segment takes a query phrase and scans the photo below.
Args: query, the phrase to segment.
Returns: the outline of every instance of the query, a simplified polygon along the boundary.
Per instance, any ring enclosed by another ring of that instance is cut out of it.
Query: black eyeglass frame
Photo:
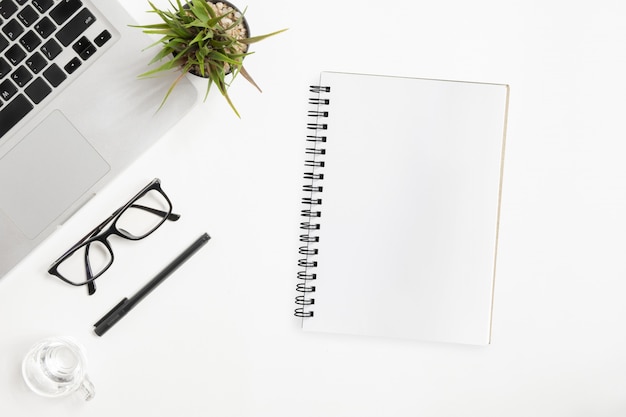
[[[172,204],[169,198],[163,190],[159,179],[155,178],[124,205],[118,209],[110,216],[81,239],[50,265],[48,273],[71,285],[76,286],[88,285],[88,291],[89,295],[94,294],[96,290],[94,280],[101,276],[113,264],[114,258],[113,251],[108,239],[112,235],[116,235],[126,239],[134,241],[143,239],[150,235],[160,227],[166,220],[177,221],[181,216],[172,212]],[[142,209],[163,218],[149,231],[145,234],[138,236],[133,235],[126,231],[117,227],[117,222],[124,212],[131,207]],[[85,257],[86,281],[81,283],[74,282],[64,277],[58,270],[59,266],[67,259],[81,248],[85,248]],[[110,260],[106,266],[98,273],[94,275],[91,269],[88,255],[90,245],[95,242],[99,242],[106,247],[110,255]],[[138,200],[154,189],[163,196],[168,205],[168,211],[163,211],[140,205],[133,204]],[[108,223],[112,223],[107,229],[103,230]]]

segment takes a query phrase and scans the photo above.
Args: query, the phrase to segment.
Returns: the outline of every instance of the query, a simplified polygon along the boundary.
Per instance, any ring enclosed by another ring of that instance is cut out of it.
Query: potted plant
[[[248,51],[249,45],[287,30],[285,29],[259,36],[250,36],[249,25],[244,17],[245,11],[241,12],[233,5],[226,1],[190,0],[184,4],[177,0],[175,4],[170,0],[170,5],[174,10],[161,10],[149,1],[153,13],[157,14],[162,21],[161,23],[136,26],[148,34],[162,36],[159,40],[148,47],[161,46],[160,50],[148,64],[152,65],[167,58],[167,61],[156,68],[144,73],[139,77],[148,77],[167,71],[180,69],[181,73],[170,86],[161,104],[163,105],[179,81],[188,73],[207,79],[206,99],[212,86],[215,85],[238,117],[240,116],[228,94],[228,87],[239,73],[261,92],[258,86],[243,66],[243,59],[252,53]],[[230,81],[226,80],[230,74]]]

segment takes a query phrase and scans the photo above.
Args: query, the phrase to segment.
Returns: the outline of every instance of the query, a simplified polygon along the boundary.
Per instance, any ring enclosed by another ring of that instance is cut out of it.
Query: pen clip
[[[114,307],[104,316],[96,323],[95,322],[94,327],[97,327],[104,322],[110,317],[119,309],[124,305],[125,305],[128,300],[129,299],[125,297],[123,300]]]

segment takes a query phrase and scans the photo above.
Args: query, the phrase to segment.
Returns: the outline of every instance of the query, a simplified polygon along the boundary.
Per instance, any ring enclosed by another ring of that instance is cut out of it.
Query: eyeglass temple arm
[[[85,249],[84,255],[84,259],[86,271],[86,274],[88,281],[87,287],[88,291],[88,295],[93,295],[96,291],[95,283],[93,279],[92,281],[93,274],[91,266],[89,259],[89,253],[90,245],[87,245]]]
[[[166,217],[166,219],[171,221],[175,221],[179,220],[180,216],[179,214],[174,213],[170,213],[160,210],[141,205],[135,204],[134,204],[130,207],[138,208],[159,216],[162,217]]]

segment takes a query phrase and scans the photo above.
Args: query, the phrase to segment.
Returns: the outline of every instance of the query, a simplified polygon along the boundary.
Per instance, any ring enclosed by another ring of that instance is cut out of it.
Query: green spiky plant
[[[243,59],[252,53],[248,51],[249,45],[285,31],[285,29],[259,36],[250,37],[248,33],[238,34],[245,25],[243,25],[245,11],[230,10],[220,15],[211,3],[206,0],[190,0],[184,5],[178,0],[174,3],[170,0],[171,11],[158,9],[153,3],[149,1],[153,13],[158,15],[163,23],[136,26],[148,34],[162,37],[146,49],[160,45],[161,49],[148,64],[152,65],[164,59],[171,58],[156,68],[140,75],[140,77],[150,77],[162,72],[179,69],[181,73],[170,86],[161,104],[161,108],[178,83],[188,72],[207,79],[206,99],[212,86],[215,85],[238,117],[241,117],[228,94],[228,87],[239,73],[261,92],[258,86],[243,66]],[[227,74],[231,74],[230,82],[226,81]]]

